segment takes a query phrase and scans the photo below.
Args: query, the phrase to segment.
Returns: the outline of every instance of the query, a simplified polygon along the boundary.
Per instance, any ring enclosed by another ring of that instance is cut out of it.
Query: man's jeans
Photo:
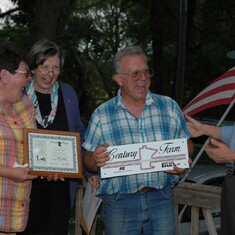
[[[161,190],[157,190],[153,192],[139,192],[131,194],[122,194],[118,193],[110,195],[102,195],[103,204],[102,205],[102,218],[105,228],[105,235],[138,235],[142,234],[147,235],[174,235],[175,233],[174,214],[172,198],[172,188],[170,184]]]

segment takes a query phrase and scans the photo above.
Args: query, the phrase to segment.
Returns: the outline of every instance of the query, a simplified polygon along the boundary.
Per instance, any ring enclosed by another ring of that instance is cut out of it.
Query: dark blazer
[[[59,81],[59,85],[60,85],[62,91],[67,118],[69,126],[69,131],[76,132],[80,132],[81,144],[84,142],[85,129],[82,120],[81,120],[79,107],[77,94],[76,93],[72,86],[68,84],[61,81]],[[77,179],[71,179],[70,182],[70,192],[71,206],[73,206],[76,193],[78,186],[79,183]],[[94,174],[88,171],[83,166],[83,175],[87,178],[88,178]],[[82,150],[82,155],[84,158],[84,150]]]

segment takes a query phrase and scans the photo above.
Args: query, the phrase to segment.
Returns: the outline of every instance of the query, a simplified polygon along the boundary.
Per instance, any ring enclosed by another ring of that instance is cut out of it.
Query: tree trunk
[[[30,33],[33,37],[32,40],[35,41],[40,40],[38,39],[46,38],[50,40],[54,40],[56,36],[58,18],[60,14],[60,6],[62,2],[61,0],[37,0],[35,5],[34,20],[30,26]]]
[[[31,44],[41,39],[45,38],[54,41],[63,31],[67,19],[73,9],[73,7],[77,2],[77,0],[33,0],[35,1],[29,0],[18,0],[19,7],[25,11],[29,16],[29,34],[31,37]]]
[[[161,15],[160,2],[159,0],[152,0],[151,3],[151,18],[150,23],[151,21],[152,39],[153,59],[153,65],[154,75],[152,79],[151,91],[159,94],[163,94],[164,92],[164,80],[165,80],[163,76],[163,67],[162,46],[162,35],[161,31],[162,23],[160,19],[162,19]]]

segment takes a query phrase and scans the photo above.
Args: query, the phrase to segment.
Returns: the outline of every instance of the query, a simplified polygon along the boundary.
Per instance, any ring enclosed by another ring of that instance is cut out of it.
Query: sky
[[[0,0],[0,8],[2,11],[3,12],[12,8],[13,5],[11,1],[9,0]]]
[[[14,7],[12,6],[14,6],[10,0],[0,0],[0,13],[3,12],[4,12],[12,8]],[[4,23],[4,19],[0,18],[0,29],[1,29]]]

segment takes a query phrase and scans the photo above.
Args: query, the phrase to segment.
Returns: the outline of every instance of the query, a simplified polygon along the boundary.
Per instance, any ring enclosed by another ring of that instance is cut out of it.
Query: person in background
[[[23,92],[24,88],[32,78],[32,75],[28,68],[27,61],[21,52],[20,52],[10,44],[6,44],[0,46],[0,234],[15,234],[15,232],[24,230],[28,219],[29,201],[32,180],[37,177],[29,174],[28,173],[30,168],[24,165],[23,144],[23,128],[36,128],[34,108],[31,101]]]
[[[221,196],[221,235],[235,235],[235,204],[234,200],[235,196],[235,164],[234,166],[235,158],[235,126],[225,126],[221,127],[205,124],[202,123],[187,115],[185,115],[187,122],[188,127],[191,133],[192,137],[198,137],[204,135],[211,137],[209,144],[204,148],[209,157],[213,159],[217,163],[226,163],[227,167],[227,174],[224,179],[222,187]]]
[[[116,97],[113,98],[101,105],[94,111],[89,122],[83,146],[87,151],[84,160],[86,167],[90,170],[98,172],[109,158],[107,151],[107,146],[123,145],[181,138],[185,138],[189,139],[190,134],[180,109],[176,102],[168,97],[151,93],[149,89],[151,81],[152,73],[148,66],[146,56],[139,46],[130,46],[118,51],[114,58],[114,78],[120,88]],[[178,177],[177,174],[184,173],[183,169],[174,167],[174,170],[163,172],[156,172],[139,174],[100,179],[97,194],[102,200],[102,218],[104,225],[106,235],[134,235],[138,234],[151,235],[175,235],[175,227],[172,194],[172,184],[177,182]],[[189,146],[190,154],[193,150],[193,146],[191,140]]]
[[[33,103],[36,111],[36,121],[38,129],[80,132],[81,142],[83,142],[85,130],[81,120],[77,96],[75,90],[68,84],[58,80],[62,68],[64,63],[64,58],[62,50],[54,42],[43,39],[33,45],[29,54],[29,66],[34,75],[32,81],[26,86],[26,93]],[[21,234],[64,235],[68,234],[71,205],[74,201],[76,188],[70,194],[70,187],[72,183],[72,179],[62,178],[56,175],[45,178],[39,178],[33,181],[32,188],[28,223],[25,231]],[[79,183],[75,182],[77,187]]]

